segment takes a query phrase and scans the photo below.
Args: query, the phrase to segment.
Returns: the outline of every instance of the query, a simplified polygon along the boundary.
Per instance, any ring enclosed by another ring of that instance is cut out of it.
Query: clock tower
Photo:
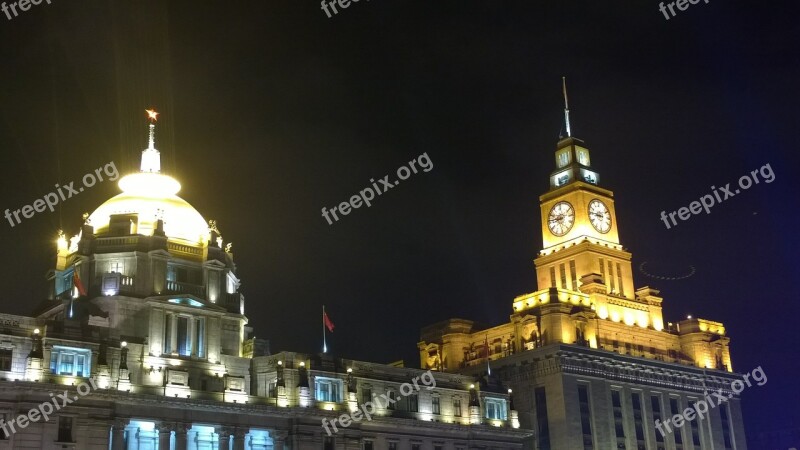
[[[588,274],[599,274],[609,294],[630,298],[634,298],[630,253],[626,252],[620,244],[613,195],[612,191],[599,186],[599,174],[592,168],[590,152],[582,140],[570,136],[559,141],[556,147],[555,158],[556,167],[549,177],[550,190],[540,196],[541,222],[543,248],[535,262],[539,289],[553,287],[581,292],[581,278]]]

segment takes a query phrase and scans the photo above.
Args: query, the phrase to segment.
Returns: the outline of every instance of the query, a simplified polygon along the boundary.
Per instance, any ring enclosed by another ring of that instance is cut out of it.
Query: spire
[[[148,148],[143,151],[142,154],[140,172],[160,173],[160,153],[155,147],[154,140],[155,142],[155,123],[159,114],[154,110],[150,109],[146,111],[150,122],[149,127],[149,133]]]
[[[562,87],[565,105],[565,110],[564,110],[567,135],[569,137],[571,137],[571,130],[569,116],[569,112],[567,92],[565,77],[562,77]]]

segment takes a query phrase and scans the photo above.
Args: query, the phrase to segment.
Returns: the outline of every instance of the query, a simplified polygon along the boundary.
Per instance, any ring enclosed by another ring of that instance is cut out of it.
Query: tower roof
[[[164,220],[164,231],[167,237],[174,240],[179,240],[191,245],[206,244],[209,238],[208,223],[193,206],[177,195],[181,187],[180,183],[172,177],[161,173],[160,166],[160,154],[155,147],[155,122],[158,112],[147,110],[150,120],[148,146],[142,153],[140,171],[120,178],[118,185],[123,192],[111,198],[98,207],[88,218],[97,236],[107,234],[112,215],[123,214],[136,214],[138,219],[135,234],[152,235],[159,218]]]

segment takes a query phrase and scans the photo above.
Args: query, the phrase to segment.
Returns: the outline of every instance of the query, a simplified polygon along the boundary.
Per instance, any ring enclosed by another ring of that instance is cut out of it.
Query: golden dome
[[[152,235],[158,218],[162,218],[164,222],[164,233],[172,240],[181,240],[190,245],[204,244],[208,242],[209,234],[208,224],[199,212],[186,201],[176,195],[181,185],[171,177],[156,173],[134,173],[120,179],[119,185],[123,192],[111,198],[98,207],[89,217],[90,223],[98,236],[107,233],[111,214],[138,214],[138,224],[133,234]]]
[[[117,214],[137,214],[137,225],[130,230],[130,234],[153,235],[158,218],[163,219],[165,235],[171,240],[179,240],[190,245],[206,245],[209,239],[209,227],[202,215],[187,202],[176,195],[181,187],[179,182],[171,177],[160,173],[160,153],[155,147],[155,123],[157,112],[148,109],[147,113],[150,118],[148,148],[142,152],[140,172],[127,175],[119,180],[119,187],[123,192],[106,201],[89,216],[89,220],[97,235],[107,234],[111,216]]]

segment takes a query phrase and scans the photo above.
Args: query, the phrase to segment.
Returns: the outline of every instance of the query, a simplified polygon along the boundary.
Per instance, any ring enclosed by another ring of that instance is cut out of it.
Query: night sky
[[[533,260],[542,245],[538,196],[547,191],[556,142],[563,131],[561,76],[567,76],[573,135],[586,141],[603,187],[614,190],[621,242],[634,255],[635,285],[660,288],[667,321],[677,321],[689,314],[725,323],[731,342],[734,370],[744,373],[762,365],[769,383],[743,392],[746,433],[800,425],[798,302],[800,212],[798,208],[798,96],[800,31],[797,2],[702,1],[666,21],[656,1],[359,1],[329,19],[314,0],[124,2],[51,0],[9,19],[0,14],[0,129],[2,210],[17,209],[113,160],[123,174],[136,169],[147,138],[146,107],[158,109],[157,142],[164,169],[184,185],[180,194],[208,219],[216,219],[225,241],[232,241],[248,315],[257,336],[269,339],[273,350],[320,351],[322,304],[337,326],[328,347],[342,357],[419,365],[416,346],[422,326],[453,316],[495,325],[508,320],[514,296],[537,290]],[[56,230],[77,233],[82,217],[120,190],[108,180],[12,228],[3,218],[0,231],[3,312],[28,315],[45,296],[44,274],[54,267]],[[330,226],[321,215],[321,207],[330,209],[426,151],[433,165]],[[774,183],[761,183],[668,230],[658,214],[673,211],[767,164],[775,171]],[[646,261],[649,274],[676,278],[695,270],[694,276],[678,280],[651,279],[637,269]]]

